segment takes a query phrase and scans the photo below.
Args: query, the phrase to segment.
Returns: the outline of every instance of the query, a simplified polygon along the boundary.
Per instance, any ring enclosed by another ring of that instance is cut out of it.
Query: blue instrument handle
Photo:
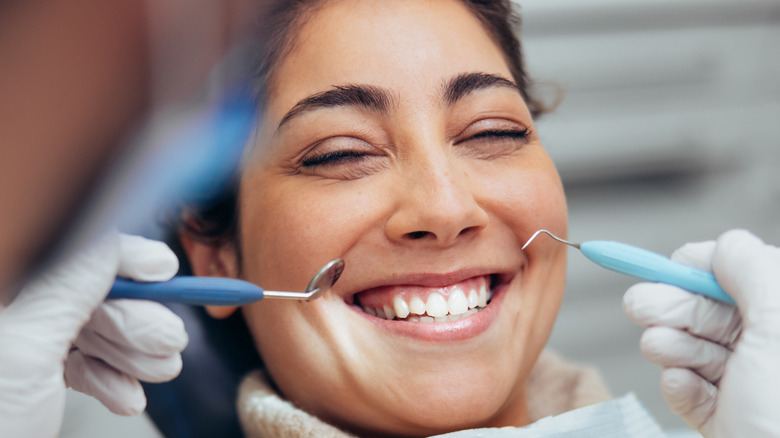
[[[581,252],[589,259],[604,268],[650,281],[674,285],[694,293],[700,294],[733,305],[737,303],[721,288],[712,274],[671,260],[659,254],[640,248],[614,241],[587,241],[580,245]]]
[[[177,276],[168,281],[160,282],[137,282],[121,278],[117,278],[107,298],[141,299],[159,302],[168,302],[195,305],[221,305],[238,306],[258,301],[263,298],[263,289],[251,283],[240,280],[223,278],[184,276]]]

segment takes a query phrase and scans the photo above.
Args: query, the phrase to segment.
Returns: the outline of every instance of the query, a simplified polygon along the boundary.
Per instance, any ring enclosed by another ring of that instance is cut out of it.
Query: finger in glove
[[[113,368],[100,360],[86,356],[80,351],[74,348],[68,356],[65,368],[65,384],[75,390],[95,397],[112,412],[121,415],[135,415],[143,412],[146,406],[146,399],[143,389],[138,380]]]
[[[776,325],[769,321],[765,324],[761,323],[762,316],[777,315],[780,311],[780,277],[777,273],[780,262],[780,249],[763,243],[761,239],[744,230],[732,230],[725,233],[718,238],[717,245],[713,258],[713,271],[715,276],[724,289],[732,295],[742,311],[750,312],[750,316],[755,316],[755,321],[746,315],[745,319],[751,322],[754,326],[771,327]]]
[[[182,362],[180,354],[162,355],[152,355],[140,352],[136,350],[128,349],[121,345],[116,344],[105,338],[95,331],[83,331],[74,344],[84,354],[101,360],[120,371],[147,382],[160,382],[167,381],[177,376],[181,370]]]
[[[674,251],[670,258],[674,261],[708,272],[712,272],[712,259],[716,244],[714,240],[702,242],[688,243]]]
[[[687,331],[697,336],[708,339],[731,348],[740,335],[742,321],[738,311],[735,307],[698,295],[686,291],[675,286],[657,283],[638,283],[629,288],[623,298],[623,307],[625,312],[636,324],[644,326],[666,326]]]
[[[153,356],[166,356],[180,352],[187,346],[188,338],[183,322],[180,317],[164,306],[158,303],[142,300],[109,300],[101,305],[95,312],[84,330],[97,332],[100,336],[122,348]]]
[[[682,331],[667,327],[659,326],[648,328],[643,334],[640,341],[640,349],[647,360],[664,367],[685,368],[691,369],[712,383],[717,383],[722,376],[727,361],[731,354],[730,350],[719,344],[711,342]]]
[[[178,259],[170,248],[162,242],[151,240],[138,236],[119,234],[119,262],[118,275],[138,281],[167,281],[177,273],[179,266]]]
[[[662,371],[660,384],[663,397],[673,412],[681,416],[689,426],[702,432],[705,436],[709,436],[712,425],[710,420],[716,408],[718,391],[716,387],[691,370],[683,368],[667,368]]]

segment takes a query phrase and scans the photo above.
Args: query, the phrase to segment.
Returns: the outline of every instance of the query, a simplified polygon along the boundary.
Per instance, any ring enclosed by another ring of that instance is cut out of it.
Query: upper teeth
[[[408,318],[413,321],[449,320],[450,316],[464,315],[474,309],[486,307],[491,294],[483,283],[478,289],[474,288],[466,292],[457,286],[450,294],[448,298],[438,292],[431,292],[425,301],[420,296],[412,296],[408,302],[399,294],[392,298],[392,306],[384,304],[381,308],[367,307],[362,307],[366,313],[389,320],[396,318],[403,319]]]

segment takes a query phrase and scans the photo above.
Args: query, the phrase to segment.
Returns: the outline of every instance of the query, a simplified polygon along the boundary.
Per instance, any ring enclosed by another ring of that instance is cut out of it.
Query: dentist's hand
[[[170,279],[178,269],[177,259],[164,243],[113,233],[81,252],[58,264],[29,282],[10,305],[0,312],[0,436],[56,436],[62,421],[66,385],[95,397],[114,412],[127,415],[144,411],[146,400],[139,380],[156,382],[173,379],[181,369],[180,351],[186,346],[187,338],[182,321],[162,305],[150,302],[129,300],[103,301],[117,275],[141,281],[158,281]]]
[[[649,327],[642,336],[639,347],[646,358],[664,368],[661,375],[661,390],[672,411],[678,414],[691,426],[707,437],[780,437],[780,249],[763,243],[760,239],[743,230],[732,230],[720,236],[719,240],[685,245],[673,254],[672,259],[713,273],[719,283],[737,302],[737,308],[663,284],[641,283],[629,288],[624,297],[624,310],[633,321],[640,325]]]

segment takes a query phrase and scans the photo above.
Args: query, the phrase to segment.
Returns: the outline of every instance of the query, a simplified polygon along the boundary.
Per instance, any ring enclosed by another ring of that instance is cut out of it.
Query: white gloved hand
[[[780,437],[780,249],[763,243],[760,239],[743,230],[732,230],[720,236],[719,240],[685,245],[673,254],[672,259],[713,273],[721,286],[738,303],[736,308],[665,284],[641,283],[629,288],[624,297],[624,310],[635,323],[648,327],[640,340],[640,349],[647,359],[664,367],[661,376],[662,394],[672,410],[707,437]]]
[[[75,389],[96,397],[114,412],[128,414],[141,412],[145,406],[145,396],[138,380],[157,381],[169,380],[177,375],[181,367],[180,351],[186,346],[187,339],[182,320],[158,303],[128,300],[103,301],[117,275],[144,281],[167,280],[176,273],[179,266],[175,256],[164,244],[137,237],[113,233],[85,250],[56,265],[28,283],[13,302],[0,315],[0,431],[2,436],[56,436],[62,420],[66,382]]]

